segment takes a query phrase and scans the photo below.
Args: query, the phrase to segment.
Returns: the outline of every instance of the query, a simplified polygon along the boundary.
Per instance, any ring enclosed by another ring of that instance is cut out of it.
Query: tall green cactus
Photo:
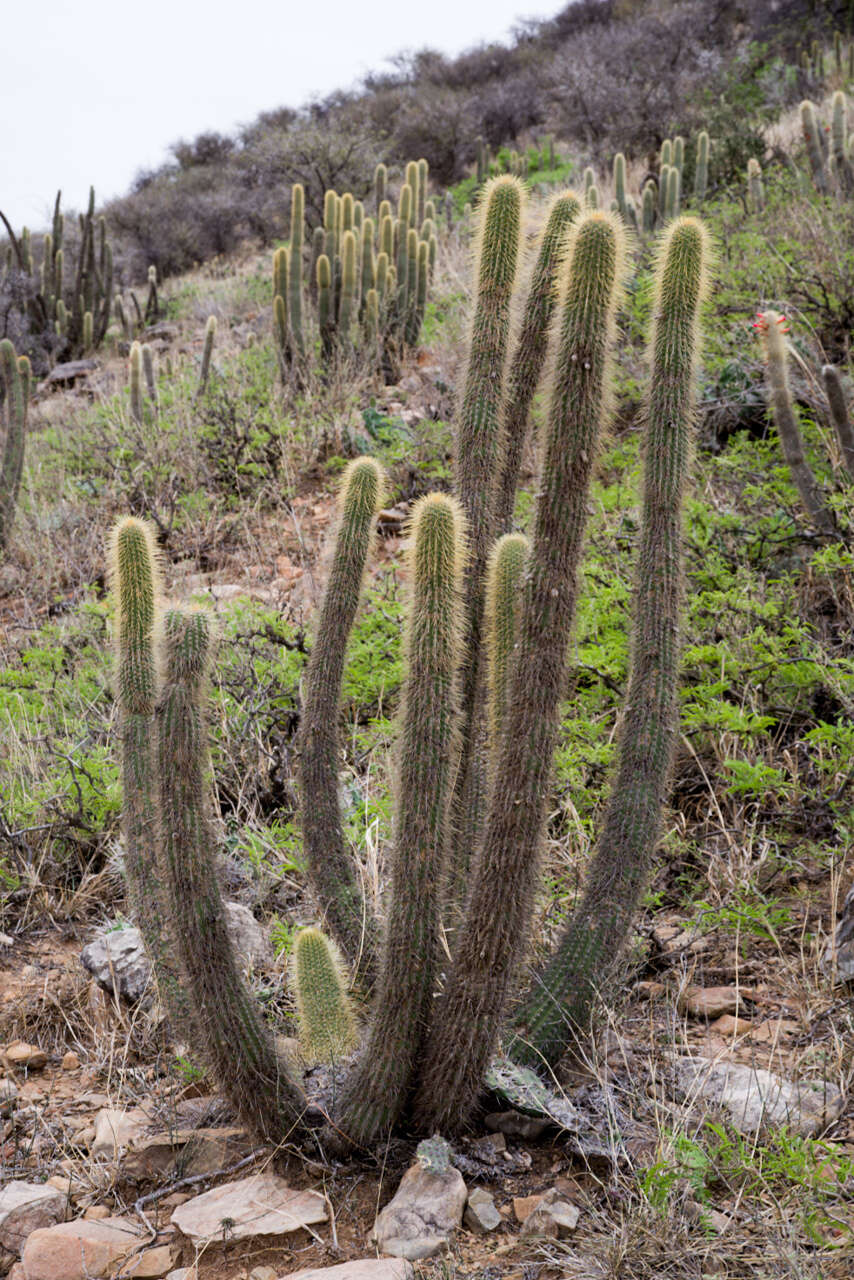
[[[6,429],[0,473],[0,555],[6,551],[14,520],[24,463],[30,379],[30,366],[27,357],[17,357],[13,344],[8,338],[0,341],[0,369],[5,389]]]
[[[848,409],[839,371],[833,366],[828,364],[822,367],[822,377],[829,406],[831,420],[837,436],[844,464],[850,478],[854,481],[854,429]]]
[[[141,344],[136,340],[130,348],[129,363],[130,409],[132,419],[136,424],[141,425],[144,419],[142,385],[142,361]]]
[[[509,349],[512,299],[520,263],[524,190],[518,179],[505,175],[487,182],[481,194],[476,252],[476,298],[462,398],[456,415],[457,441],[455,485],[468,522],[471,558],[467,575],[461,684],[464,755],[459,770],[454,799],[455,850],[452,893],[460,901],[465,891],[468,864],[477,847],[482,806],[483,766],[480,732],[483,687],[481,642],[484,581],[487,558],[497,530],[498,479],[505,445],[502,416]]]
[[[625,232],[620,218],[598,210],[580,217],[562,268],[555,360],[544,439],[544,459],[509,698],[513,717],[513,732],[504,735],[492,785],[484,838],[474,870],[464,923],[456,943],[453,965],[433,1021],[415,1104],[418,1120],[429,1131],[453,1132],[465,1122],[477,1097],[510,990],[510,982],[530,920],[547,790],[565,683],[567,652],[577,592],[577,570],[586,515],[588,489],[597,442],[609,410],[610,355],[623,270]]]
[[[697,203],[701,204],[705,200],[708,184],[709,153],[710,145],[709,136],[707,130],[703,130],[698,134],[695,161],[694,196]]]
[[[155,706],[158,689],[156,649],[158,638],[158,598],[161,590],[159,561],[150,525],[128,517],[117,524],[111,538],[109,557],[115,606],[115,672],[123,798],[124,866],[131,912],[141,932],[160,995],[178,1036],[192,1036],[195,1024],[189,999],[183,984],[175,948],[175,935],[169,924],[163,887],[163,866],[158,857],[157,796],[155,745]]]
[[[649,354],[651,369],[646,421],[644,488],[635,606],[632,666],[619,742],[617,770],[582,901],[575,911],[545,972],[536,979],[516,1016],[518,1039],[512,1056],[532,1066],[553,1066],[574,1037],[586,1033],[596,992],[609,975],[629,932],[633,915],[645,884],[659,832],[661,810],[669,778],[678,722],[677,696],[680,643],[682,497],[692,457],[700,310],[707,287],[709,248],[706,232],[698,219],[684,217],[671,224],[661,242],[656,269]]]
[[[645,184],[642,194],[642,229],[645,235],[651,235],[654,229],[656,217],[656,189],[654,181],[650,180]]]
[[[351,337],[350,331],[357,315],[356,290],[356,255],[357,251],[355,233],[349,229],[343,232],[342,245],[342,267],[341,292],[339,305],[338,326],[339,339],[344,349],[349,349]]]
[[[837,533],[833,513],[826,505],[821,489],[805,456],[802,438],[793,407],[788,375],[788,358],[785,317],[773,310],[767,310],[758,317],[757,326],[762,342],[772,411],[783,453],[791,475],[808,515],[822,535],[832,537]]]
[[[421,226],[426,216],[425,211],[427,199],[427,191],[429,179],[429,166],[426,158],[421,158],[417,163],[417,174],[418,182],[415,221],[416,226]]]
[[[242,978],[230,940],[212,852],[216,842],[211,828],[206,781],[208,755],[204,705],[211,639],[211,622],[207,613],[170,610],[164,618],[163,685],[156,714],[156,742],[159,836],[164,862],[170,913],[195,1020],[202,1037],[206,1055],[223,1089],[243,1121],[256,1134],[274,1144],[301,1121],[306,1099],[289,1077],[258,1006]]]
[[[292,980],[297,1004],[299,1041],[303,1059],[309,1064],[334,1062],[354,1049],[359,1038],[352,1007],[347,994],[343,966],[336,945],[317,928],[308,927],[299,930],[294,941],[292,971]]]
[[[809,164],[816,189],[823,194],[827,192],[827,178],[824,155],[814,105],[808,100],[804,100],[800,106],[800,115],[802,128]]]
[[[353,1073],[347,1079],[338,1114],[342,1128],[352,1141],[366,1143],[388,1130],[402,1112],[419,1066],[432,1005],[440,945],[441,888],[447,863],[448,822],[457,729],[457,676],[460,654],[460,590],[464,551],[463,515],[458,503],[444,494],[431,494],[416,503],[412,518],[410,562],[413,594],[405,641],[406,669],[398,750],[397,807],[391,863],[391,891],[382,968],[370,1031]]]
[[[833,173],[841,191],[846,194],[850,194],[854,185],[854,178],[848,156],[847,135],[847,108],[845,95],[841,90],[834,93],[832,101],[831,158]]]
[[[306,348],[303,324],[303,263],[304,241],[304,188],[299,182],[292,185],[291,202],[290,245],[288,264],[288,317],[295,358],[304,359]]]
[[[360,971],[368,985],[373,981],[376,964],[376,941],[373,922],[358,885],[346,849],[339,804],[337,766],[339,750],[338,710],[346,645],[358,605],[365,567],[372,543],[377,513],[381,505],[385,483],[382,467],[372,458],[360,458],[351,463],[345,473],[339,504],[339,520],[334,553],[305,682],[305,692],[300,727],[300,768],[302,788],[302,823],[305,853],[311,881],[328,925],[349,961]]]
[[[387,166],[381,162],[376,165],[374,182],[375,202],[375,206],[379,219],[382,202],[386,200],[387,194]]]
[[[627,209],[626,200],[626,166],[625,155],[621,152],[617,152],[614,158],[613,167],[613,178],[615,194],[615,198],[620,214],[625,217]]]
[[[318,302],[318,321],[323,355],[327,358],[331,355],[334,345],[335,327],[332,287],[332,277],[330,260],[325,253],[318,258],[316,271]]]
[[[496,509],[496,531],[507,532],[510,527],[532,400],[540,380],[546,357],[551,322],[556,302],[556,283],[558,267],[567,242],[570,227],[580,212],[581,199],[575,191],[567,190],[555,196],[549,206],[530,285],[517,343],[508,371],[505,416],[505,452],[501,463]]]

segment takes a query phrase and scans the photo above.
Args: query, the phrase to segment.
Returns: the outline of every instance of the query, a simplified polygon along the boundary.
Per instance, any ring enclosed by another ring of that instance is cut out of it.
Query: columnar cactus
[[[292,981],[297,1004],[299,1043],[303,1058],[309,1064],[334,1062],[354,1049],[358,1041],[356,1021],[347,992],[343,965],[335,944],[318,929],[308,926],[297,933],[293,948]]]
[[[626,217],[626,166],[625,155],[621,152],[617,152],[614,158],[613,167],[613,177],[616,203],[622,216]]]
[[[825,365],[822,369],[822,376],[830,411],[830,415],[839,443],[843,461],[850,478],[854,481],[854,429],[848,409],[839,371],[833,365]]]
[[[460,655],[460,591],[464,552],[464,521],[459,503],[444,494],[431,494],[417,502],[412,517],[410,560],[413,596],[405,642],[406,671],[398,751],[397,806],[391,864],[391,892],[382,971],[370,1031],[354,1072],[348,1077],[338,1113],[343,1130],[354,1141],[364,1143],[389,1130],[401,1112],[411,1090],[432,1008],[436,969],[440,954],[441,890],[448,857],[449,811],[457,730],[457,677]]]
[[[209,376],[213,350],[217,329],[217,321],[215,316],[210,315],[206,324],[198,387],[198,395],[205,390]]]
[[[764,208],[764,187],[762,177],[762,171],[758,161],[754,158],[749,158],[747,169],[748,191],[750,206],[753,212],[761,212]]]
[[[345,473],[339,503],[339,522],[331,568],[305,682],[305,691],[300,728],[300,767],[302,787],[302,821],[305,853],[310,877],[328,926],[350,962],[356,966],[369,986],[373,979],[376,964],[374,924],[363,899],[346,850],[338,796],[337,764],[339,751],[338,710],[346,645],[359,601],[363,577],[374,534],[376,516],[382,502],[385,483],[381,467],[374,459],[362,458],[352,462]]]
[[[488,663],[487,671],[490,759],[490,771],[494,776],[498,753],[506,725],[511,666],[517,648],[523,580],[529,549],[528,539],[522,535],[509,533],[499,538],[493,546],[488,563],[485,599],[485,635]]]
[[[289,256],[286,248],[282,247],[275,251],[273,259],[273,327],[275,344],[279,369],[284,380],[290,355],[289,340],[288,311],[289,286],[288,282],[289,270]]]
[[[682,499],[692,455],[700,310],[707,287],[709,248],[706,232],[697,218],[684,217],[671,224],[660,245],[656,270],[649,356],[651,369],[646,421],[644,489],[634,620],[633,656],[626,705],[619,739],[617,771],[608,800],[603,827],[581,902],[574,912],[549,966],[534,982],[517,1016],[518,1040],[512,1056],[530,1065],[553,1066],[575,1036],[586,1032],[595,995],[610,973],[628,934],[636,906],[646,882],[659,831],[661,810],[670,772],[678,722],[677,687],[678,682],[682,561],[681,541]]]
[[[699,205],[705,200],[708,183],[709,145],[709,136],[707,130],[702,130],[698,135],[695,162],[694,197]]]
[[[807,154],[814,183],[817,190],[823,194],[827,191],[827,176],[825,166],[825,160],[814,106],[810,101],[804,100],[800,106],[800,115],[802,128]]]
[[[296,183],[292,186],[291,203],[290,248],[288,263],[288,315],[294,358],[303,359],[306,351],[303,323],[303,259],[304,237],[304,190],[302,184]]]
[[[840,90],[833,94],[832,107],[831,148],[831,161],[834,175],[841,191],[849,195],[854,185],[854,180],[848,156],[847,137],[847,110],[845,94]]]
[[[622,221],[600,210],[580,217],[562,268],[556,332],[556,354],[544,440],[544,458],[519,631],[519,642],[509,688],[514,730],[503,737],[492,786],[484,836],[474,871],[464,922],[456,942],[453,964],[431,1030],[415,1105],[417,1117],[427,1130],[454,1131],[466,1120],[477,1097],[509,993],[510,981],[530,918],[547,789],[564,688],[568,645],[577,594],[577,574],[590,478],[598,440],[609,410],[610,354],[623,271],[624,233]]]
[[[158,398],[153,354],[150,344],[145,344],[142,349],[143,371],[147,394],[156,410]]]
[[[659,172],[658,205],[658,218],[663,221],[667,216],[667,210],[670,182],[671,165],[662,164]]]
[[[654,181],[650,180],[645,184],[642,194],[642,229],[645,235],[651,235],[654,229],[656,218],[656,190]]]
[[[340,339],[345,348],[349,346],[351,326],[357,316],[356,291],[356,241],[354,232],[349,229],[343,233],[342,244],[342,268],[341,293],[339,305],[338,326]]]
[[[170,610],[164,618],[163,684],[156,715],[156,745],[159,833],[173,925],[195,1021],[203,1038],[207,1058],[227,1096],[250,1129],[273,1144],[301,1120],[306,1100],[289,1077],[258,1006],[242,978],[228,934],[223,903],[211,850],[215,847],[206,790],[207,752],[204,699],[211,640],[211,622],[207,613]]]
[[[505,446],[496,505],[496,531],[508,532],[511,523],[531,404],[544,367],[552,318],[556,302],[556,284],[558,267],[567,242],[569,231],[581,208],[581,197],[573,191],[564,191],[553,198],[548,210],[545,227],[540,242],[516,347],[508,370],[505,418]]]
[[[457,897],[462,897],[469,863],[478,842],[482,757],[477,741],[482,701],[482,668],[481,645],[484,579],[489,549],[497,531],[497,481],[504,448],[502,411],[509,348],[512,298],[520,263],[524,190],[519,180],[507,175],[491,180],[482,191],[476,255],[476,297],[462,397],[457,414],[456,489],[469,525],[471,559],[467,576],[461,685],[464,753],[459,772],[455,800],[456,848],[454,874]]]
[[[800,430],[795,416],[788,377],[788,358],[785,317],[773,310],[767,310],[757,318],[757,328],[761,338],[773,415],[784,456],[791,475],[808,515],[822,535],[835,537],[836,529],[834,517],[824,500],[821,489],[809,464],[805,458]]]
[[[132,915],[141,932],[160,995],[178,1035],[190,1036],[195,1026],[190,1002],[182,981],[173,932],[169,924],[163,887],[163,864],[158,859],[157,796],[154,708],[158,691],[156,648],[158,637],[158,599],[161,588],[158,556],[150,526],[134,518],[125,518],[115,527],[110,544],[109,557],[115,605],[115,674],[123,801],[124,867]]]
[[[142,359],[141,344],[136,340],[131,347],[129,359],[130,409],[132,419],[136,424],[141,425],[144,419],[143,410],[142,380]]]
[[[6,551],[14,519],[24,463],[27,418],[30,384],[30,364],[26,357],[17,357],[13,344],[8,338],[0,341],[0,369],[5,389],[6,429],[0,474],[0,554]]]
[[[382,203],[386,200],[387,194],[387,166],[381,162],[376,165],[374,182],[375,202],[375,206],[379,218]]]

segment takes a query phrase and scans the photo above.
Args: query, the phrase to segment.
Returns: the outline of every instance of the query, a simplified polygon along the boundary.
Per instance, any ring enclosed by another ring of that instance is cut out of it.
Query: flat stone
[[[765,1127],[785,1127],[801,1136],[811,1136],[820,1132],[839,1116],[844,1104],[844,1096],[836,1086],[823,1080],[789,1081],[768,1071],[738,1063],[681,1057],[675,1059],[676,1091],[683,1096],[698,1097],[725,1110],[736,1128],[743,1133],[755,1133]]]
[[[710,1024],[710,1029],[723,1036],[738,1036],[748,1034],[753,1030],[754,1025],[750,1020],[734,1016],[730,1014],[724,1014]]]
[[[99,1221],[79,1220],[36,1230],[28,1237],[22,1253],[22,1263],[27,1280],[106,1280],[121,1262],[143,1242],[135,1224],[127,1219],[117,1217]]]
[[[255,1149],[251,1136],[241,1127],[225,1128],[185,1128],[133,1138],[122,1161],[122,1171],[124,1175],[135,1180],[157,1179],[176,1172],[180,1163],[181,1176],[192,1176],[213,1172],[238,1161]]]
[[[520,1224],[525,1222],[527,1218],[541,1202],[544,1193],[538,1193],[523,1197],[513,1197],[513,1213],[516,1219]]]
[[[164,1276],[172,1267],[175,1260],[177,1249],[174,1244],[164,1244],[147,1249],[126,1262],[122,1270],[122,1280],[156,1280]]]
[[[733,1015],[737,1012],[740,1004],[739,992],[735,987],[725,986],[702,988],[688,985],[679,995],[677,1005],[680,1012],[699,1019],[712,1020],[727,1014]]]
[[[111,1211],[106,1205],[92,1205],[85,1210],[83,1217],[85,1220],[92,1221],[104,1220],[112,1216]]]
[[[47,1064],[47,1054],[37,1047],[20,1040],[18,1040],[7,1046],[2,1055],[2,1061],[6,1068],[15,1072],[38,1071],[44,1068]]]
[[[413,1261],[433,1256],[446,1247],[454,1231],[460,1226],[467,1197],[466,1185],[459,1171],[452,1166],[442,1173],[431,1172],[418,1163],[407,1170],[394,1197],[377,1216],[371,1237],[382,1252]]]
[[[127,1147],[133,1140],[142,1137],[150,1123],[150,1118],[146,1111],[141,1108],[134,1108],[128,1111],[106,1108],[99,1112],[95,1118],[95,1136],[91,1146],[91,1155],[96,1156],[115,1156],[121,1148]]]
[[[66,1197],[53,1186],[14,1180],[5,1185],[0,1191],[0,1246],[19,1257],[27,1237],[35,1230],[53,1225],[65,1215]]]
[[[526,1218],[522,1226],[521,1235],[527,1237],[543,1237],[557,1239],[572,1233],[577,1227],[580,1215],[579,1208],[564,1198],[556,1188],[552,1188],[541,1197],[538,1204]]]
[[[463,1219],[463,1223],[466,1228],[478,1234],[485,1234],[497,1228],[502,1222],[502,1218],[495,1204],[494,1198],[484,1188],[474,1188],[469,1194]]]
[[[224,1184],[188,1201],[174,1210],[171,1219],[174,1226],[195,1243],[234,1241],[261,1235],[277,1235],[286,1234],[327,1220],[325,1198],[317,1192],[293,1190],[281,1177],[265,1173],[245,1179]]]
[[[278,1280],[277,1273],[272,1267],[264,1266],[259,1266],[252,1269],[248,1276],[248,1280]]]
[[[291,1273],[279,1280],[411,1280],[415,1272],[407,1260],[393,1258],[358,1260],[319,1269],[306,1269]]]
[[[71,1071],[79,1069],[80,1065],[80,1059],[76,1052],[72,1051],[68,1051],[63,1056],[61,1063],[62,1070]]]

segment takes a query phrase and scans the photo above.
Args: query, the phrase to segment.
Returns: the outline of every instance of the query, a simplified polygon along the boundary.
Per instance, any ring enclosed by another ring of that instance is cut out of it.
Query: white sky
[[[36,229],[47,222],[57,187],[63,190],[63,208],[81,207],[93,182],[99,203],[126,190],[136,172],[163,162],[169,144],[209,129],[228,132],[264,111],[285,105],[298,107],[313,96],[352,86],[368,70],[382,70],[394,54],[427,46],[452,54],[484,41],[507,38],[514,23],[524,17],[551,17],[565,6],[558,0],[359,0],[206,0],[146,0],[141,4],[103,0],[44,0],[36,7],[12,0],[3,6],[0,94],[5,124],[0,131],[0,207],[16,229],[25,223]]]

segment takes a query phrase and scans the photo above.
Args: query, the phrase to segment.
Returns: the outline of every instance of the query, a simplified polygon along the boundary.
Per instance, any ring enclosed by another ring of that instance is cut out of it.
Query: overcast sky
[[[4,126],[0,131],[0,207],[17,229],[25,223],[36,229],[45,223],[57,188],[62,187],[64,207],[80,206],[93,182],[99,202],[126,190],[136,172],[163,162],[169,144],[209,129],[227,132],[280,105],[299,106],[312,97],[352,85],[369,70],[381,70],[395,53],[427,46],[452,54],[487,40],[506,40],[514,23],[522,18],[554,16],[566,0],[399,0],[394,4],[371,0],[212,0],[147,0],[140,5],[104,0],[44,0],[36,6],[11,2],[3,7],[2,93]]]

